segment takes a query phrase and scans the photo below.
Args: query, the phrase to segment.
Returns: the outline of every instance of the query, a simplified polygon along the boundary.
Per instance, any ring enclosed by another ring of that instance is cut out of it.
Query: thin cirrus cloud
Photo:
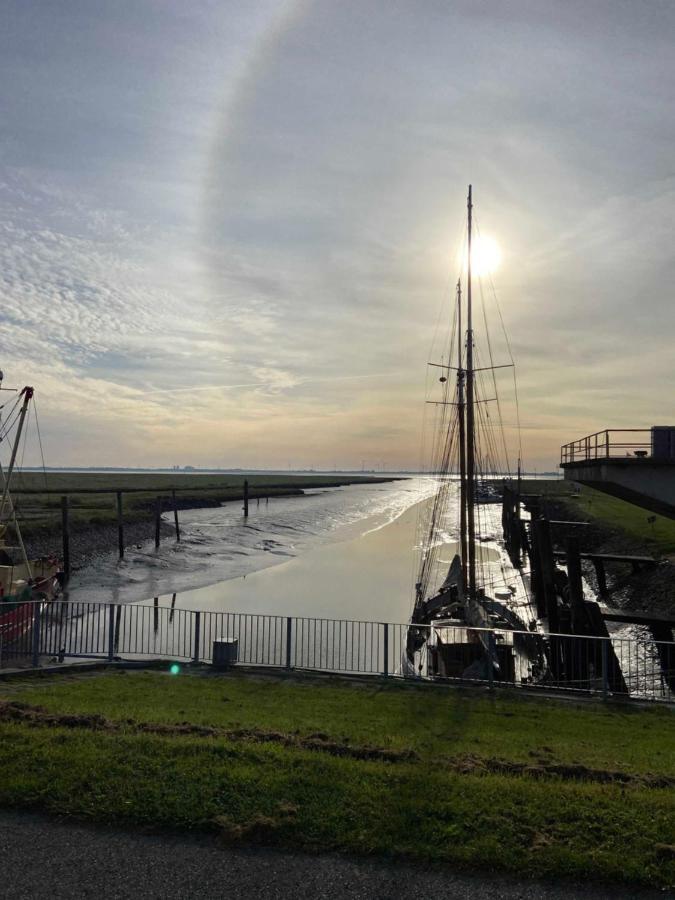
[[[0,150],[0,352],[7,379],[36,384],[49,459],[54,464],[169,464],[278,466],[285,463],[356,466],[368,458],[407,468],[417,464],[425,369],[436,321],[447,321],[467,182],[473,182],[479,226],[498,240],[505,258],[494,279],[517,361],[525,463],[552,467],[560,441],[606,425],[645,426],[668,415],[673,268],[671,237],[675,203],[669,87],[675,74],[671,46],[675,14],[667,5],[518,3],[300,2],[117,4],[96,8],[83,0],[54,5],[12,0],[0,44],[1,111],[5,128]],[[505,418],[515,423],[516,409],[505,403]]]

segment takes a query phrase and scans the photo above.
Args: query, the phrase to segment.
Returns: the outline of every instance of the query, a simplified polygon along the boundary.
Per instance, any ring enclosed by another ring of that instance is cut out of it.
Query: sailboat
[[[443,345],[447,353],[440,361],[430,362],[441,388],[441,399],[428,399],[436,414],[432,448],[432,470],[438,482],[437,490],[419,527],[420,564],[415,589],[414,605],[406,646],[407,665],[422,671],[424,654],[433,657],[429,666],[432,674],[463,675],[474,670],[480,676],[512,678],[514,671],[514,647],[500,644],[486,628],[528,628],[528,598],[521,592],[516,603],[518,571],[508,567],[497,537],[499,530],[496,508],[490,506],[501,500],[500,479],[511,477],[497,381],[498,369],[514,369],[514,358],[495,363],[482,294],[481,299],[488,359],[480,358],[476,337],[473,263],[474,217],[472,189],[469,185],[467,201],[467,231],[464,285],[461,277],[457,280],[451,329]],[[454,530],[459,540],[447,540]]]
[[[18,453],[30,403],[33,399],[34,389],[26,385],[20,392],[16,401],[10,409],[5,422],[0,422],[0,441],[7,440],[14,431],[9,463],[6,473],[0,462],[0,487],[1,491],[0,508],[0,649],[15,642],[33,626],[35,611],[41,612],[45,605],[55,598],[63,585],[64,577],[61,564],[55,555],[34,559],[28,558],[10,489],[12,477],[15,473]],[[15,542],[11,545],[6,542],[11,534]]]

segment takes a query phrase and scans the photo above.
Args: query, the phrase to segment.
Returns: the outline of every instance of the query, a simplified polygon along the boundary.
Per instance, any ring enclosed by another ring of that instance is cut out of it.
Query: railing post
[[[384,660],[383,665],[383,674],[386,678],[389,674],[389,626],[387,623],[383,623],[384,632],[383,649]]]
[[[494,669],[493,658],[495,654],[495,648],[496,644],[494,631],[488,631],[488,682],[489,690],[493,690],[494,684]]]
[[[292,618],[287,616],[286,623],[286,668],[291,670],[292,628]]]
[[[112,662],[114,658],[115,621],[115,604],[110,602],[109,607],[108,640],[108,661]]]
[[[193,662],[195,665],[199,664],[200,658],[200,642],[201,620],[201,612],[197,611],[195,614],[194,641]]]
[[[32,667],[37,668],[39,664],[40,634],[41,630],[41,605],[40,601],[34,601],[33,606],[33,622],[32,645]]]
[[[605,430],[605,455],[609,460],[610,454],[609,430]]]
[[[609,675],[608,671],[609,665],[609,651],[608,644],[609,638],[603,638],[601,651],[602,653],[602,676],[603,698],[607,699],[609,695]]]

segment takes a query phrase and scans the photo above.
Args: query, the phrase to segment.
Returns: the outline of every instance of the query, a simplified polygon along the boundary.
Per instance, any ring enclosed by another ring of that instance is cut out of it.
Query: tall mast
[[[474,374],[473,351],[471,250],[472,236],[472,186],[469,184],[467,204],[468,240],[467,278],[467,335],[466,358],[466,419],[467,433],[466,438],[467,498],[468,583],[469,599],[476,599],[476,557],[475,534],[475,433],[474,410]]]
[[[32,387],[27,386],[22,389],[23,403],[19,415],[17,431],[11,454],[8,471],[5,475],[0,464],[0,477],[3,483],[3,491],[0,503],[0,524],[2,521],[5,507],[9,502],[9,508],[16,534],[29,577],[33,578],[31,568],[26,552],[9,489],[19,447],[23,428],[29,404],[34,392]]]
[[[4,488],[0,505],[0,520],[1,522],[9,491],[10,481],[12,476],[20,441],[25,419],[27,412],[29,403],[33,396],[34,391],[32,387],[24,387],[21,393],[24,397],[22,406],[19,414],[18,425],[9,465],[7,473],[4,480]]]
[[[460,495],[460,554],[462,562],[462,576],[463,586],[466,591],[467,585],[466,567],[467,563],[467,493],[465,403],[465,372],[463,366],[463,358],[462,347],[464,338],[462,327],[461,280],[457,281],[457,355],[458,420],[459,428]]]

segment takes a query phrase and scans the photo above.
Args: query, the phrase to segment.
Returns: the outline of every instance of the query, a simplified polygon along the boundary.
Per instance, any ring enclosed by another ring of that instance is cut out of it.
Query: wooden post
[[[544,617],[546,613],[545,596],[541,573],[541,566],[539,554],[539,536],[536,520],[530,520],[530,555],[531,573],[530,577],[538,618]]]
[[[155,510],[155,549],[159,548],[160,544],[160,537],[161,515],[161,497],[158,496],[156,499]]]
[[[176,499],[176,493],[173,489],[172,494],[175,527],[176,537],[176,541],[180,543],[180,532],[178,514],[177,504]]]
[[[121,560],[124,556],[124,539],[123,518],[122,491],[116,492],[117,510],[118,543],[118,555]]]
[[[572,610],[572,620],[574,632],[579,634],[578,627],[584,620],[584,594],[583,589],[581,563],[578,538],[569,536],[566,547],[566,556],[570,603]]]
[[[248,517],[249,513],[249,485],[248,480],[244,480],[244,504],[243,509],[244,513],[244,517]]]
[[[543,592],[549,631],[556,633],[559,629],[557,599],[554,576],[555,566],[552,549],[550,529],[550,523],[545,519],[541,519],[535,522],[537,533],[537,545],[540,567],[540,575]]]
[[[68,496],[62,496],[61,501],[62,525],[63,568],[66,582],[69,580],[71,571],[70,562],[69,533],[69,500]]]

